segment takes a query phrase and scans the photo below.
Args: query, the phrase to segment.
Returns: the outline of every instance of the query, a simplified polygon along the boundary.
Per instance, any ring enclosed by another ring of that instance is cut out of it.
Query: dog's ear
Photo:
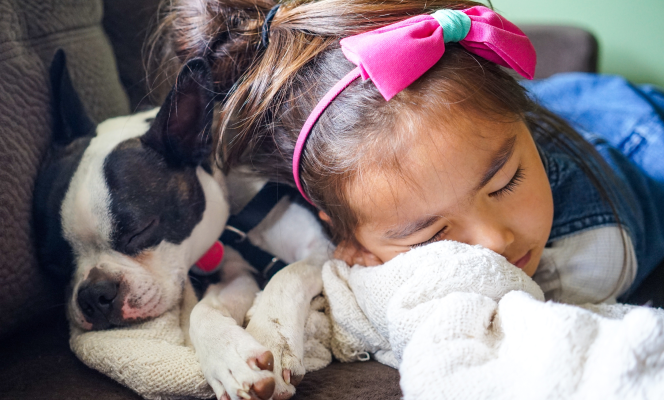
[[[149,131],[141,137],[142,142],[164,156],[169,163],[176,165],[199,165],[207,159],[212,149],[212,141],[210,133],[213,114],[213,104],[214,94],[212,90],[211,72],[207,64],[203,59],[197,58],[186,63],[179,74],[175,85],[168,95],[157,115]]]
[[[94,135],[95,130],[95,125],[87,115],[80,99],[73,86],[67,66],[65,53],[62,49],[58,49],[55,54],[50,67],[50,75],[52,94],[53,128],[53,142],[59,145],[67,145],[77,138]]]

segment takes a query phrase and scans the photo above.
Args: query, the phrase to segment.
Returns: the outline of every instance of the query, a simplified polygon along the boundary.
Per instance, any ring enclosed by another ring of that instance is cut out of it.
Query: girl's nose
[[[504,255],[508,247],[513,243],[515,238],[512,230],[508,227],[496,221],[490,220],[485,220],[477,224],[474,230],[472,239],[471,240],[473,245],[478,244],[499,254]]]

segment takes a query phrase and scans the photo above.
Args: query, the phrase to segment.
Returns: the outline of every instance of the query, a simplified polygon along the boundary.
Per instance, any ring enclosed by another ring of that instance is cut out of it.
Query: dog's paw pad
[[[273,377],[267,377],[253,384],[251,388],[252,393],[256,395],[259,399],[264,400],[268,400],[273,395],[275,388],[275,381]]]
[[[261,370],[273,371],[274,367],[274,357],[271,351],[266,351],[256,358],[254,362],[257,367]]]

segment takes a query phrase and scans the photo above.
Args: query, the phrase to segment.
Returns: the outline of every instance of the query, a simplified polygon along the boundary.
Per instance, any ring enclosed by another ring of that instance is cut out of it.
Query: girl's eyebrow
[[[496,173],[501,170],[504,165],[509,161],[514,151],[517,136],[516,135],[506,140],[506,141],[500,148],[493,157],[492,161],[477,187],[473,191],[472,193],[476,193],[489,183]]]
[[[509,161],[514,152],[517,135],[515,135],[505,141],[495,154],[488,168],[477,187],[473,189],[472,193],[476,193],[489,183],[496,173],[501,170],[504,165]],[[412,222],[409,222],[402,226],[386,231],[384,235],[385,239],[391,239],[395,240],[407,238],[421,230],[425,229],[432,225],[442,217],[441,215],[433,215],[424,217]]]

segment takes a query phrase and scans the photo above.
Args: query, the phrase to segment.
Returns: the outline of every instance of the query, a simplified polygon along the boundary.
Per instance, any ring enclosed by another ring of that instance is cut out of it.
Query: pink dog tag
[[[212,246],[195,264],[199,269],[205,272],[211,272],[215,270],[219,265],[223,259],[224,253],[224,246],[220,241],[216,241]]]

